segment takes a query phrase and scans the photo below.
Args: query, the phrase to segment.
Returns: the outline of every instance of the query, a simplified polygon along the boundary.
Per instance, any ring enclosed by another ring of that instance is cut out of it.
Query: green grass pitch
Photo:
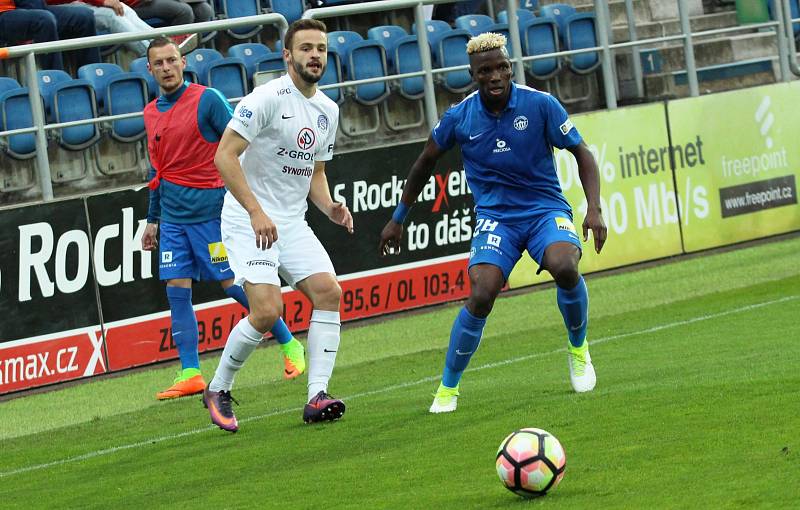
[[[442,416],[427,413],[442,368],[449,330],[460,303],[370,323],[346,325],[330,390],[349,405],[342,421],[308,426],[300,420],[306,380],[282,381],[279,350],[273,346],[257,350],[238,377],[234,393],[241,430],[235,435],[212,428],[199,398],[157,403],[153,394],[171,381],[175,364],[0,402],[0,508],[270,508],[449,509],[538,507],[563,509],[610,508],[798,508],[800,493],[800,236],[783,240],[619,274],[589,276],[590,306],[589,341],[599,380],[594,392],[580,395],[571,392],[566,361],[566,338],[552,288],[500,298],[486,328],[482,343],[462,381],[458,411]],[[567,470],[560,487],[542,499],[524,500],[503,489],[494,470],[495,449],[508,433],[522,427],[540,427],[558,436],[567,453]],[[203,371],[209,379],[218,360],[218,353],[203,358]]]

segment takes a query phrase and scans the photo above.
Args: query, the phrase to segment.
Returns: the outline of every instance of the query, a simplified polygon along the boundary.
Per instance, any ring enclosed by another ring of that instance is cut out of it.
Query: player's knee
[[[467,303],[467,308],[472,314],[478,317],[484,317],[488,316],[492,309],[497,295],[497,293],[490,289],[484,287],[476,286],[472,288],[471,293]]]
[[[250,317],[250,321],[254,328],[261,332],[265,332],[269,330],[281,315],[282,311],[282,303],[261,302],[263,303],[251,303]]]
[[[572,289],[577,285],[580,278],[580,274],[577,265],[572,260],[564,259],[554,263],[549,270],[555,281],[558,286],[564,289]]]
[[[316,291],[312,301],[315,309],[338,310],[338,309],[342,295],[342,290],[336,279],[332,279],[324,285],[319,287]]]

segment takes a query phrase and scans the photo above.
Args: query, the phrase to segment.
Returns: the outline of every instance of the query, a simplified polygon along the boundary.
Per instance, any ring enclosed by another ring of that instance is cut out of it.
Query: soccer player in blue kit
[[[165,37],[157,37],[150,43],[147,53],[149,70],[159,85],[163,94],[146,106],[144,114],[151,163],[149,207],[146,227],[142,237],[143,250],[159,250],[159,278],[166,283],[166,291],[171,313],[172,336],[177,347],[182,367],[172,386],[156,394],[159,401],[202,393],[207,386],[200,372],[198,350],[199,330],[191,299],[193,280],[219,281],[225,293],[248,309],[248,301],[242,287],[233,284],[234,279],[221,238],[220,217],[226,189],[213,160],[220,138],[232,116],[231,104],[217,90],[190,83],[184,82],[183,73],[186,63],[176,43]],[[284,377],[288,379],[298,376],[305,370],[304,350],[279,317],[271,331],[282,348],[285,368]]]
[[[554,162],[553,147],[569,150],[575,157],[587,201],[587,213],[582,225],[584,242],[592,230],[595,250],[600,253],[608,232],[601,215],[599,174],[595,160],[558,100],[549,94],[511,82],[512,68],[505,45],[507,39],[499,34],[485,33],[472,38],[467,46],[470,62],[470,73],[479,88],[445,113],[435,127],[421,154],[412,166],[401,199],[391,219],[382,231],[379,250],[382,255],[399,253],[404,221],[412,205],[428,180],[438,159],[458,142],[460,146],[467,180],[474,196],[476,216],[469,264],[470,296],[453,324],[442,380],[429,411],[433,413],[453,412],[456,408],[461,376],[479,345],[483,329],[497,296],[524,250],[554,278],[557,288],[557,299],[568,333],[568,362],[571,384],[576,392],[590,392],[597,382],[586,339],[588,316],[588,295],[585,283],[577,268],[581,255],[581,242],[573,225],[571,207],[562,194]]]

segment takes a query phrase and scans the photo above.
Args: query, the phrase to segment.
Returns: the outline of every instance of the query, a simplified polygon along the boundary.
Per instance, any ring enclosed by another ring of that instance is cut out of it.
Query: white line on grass
[[[67,458],[20,468],[0,473],[1,478],[95,458],[119,452],[195,435],[205,432],[217,430],[216,426],[210,425],[206,427],[194,429],[180,433],[158,437],[134,443],[98,450],[84,454]],[[790,295],[782,298],[737,308],[718,313],[698,316],[690,319],[668,323],[637,331],[593,339],[591,344],[603,343],[639,335],[647,334],[757,309],[798,299],[799,295]],[[435,381],[439,379],[438,375],[365,392],[357,393],[343,398],[349,400],[387,393]],[[566,352],[566,347],[548,352],[531,354],[490,363],[467,369],[468,373],[511,364],[560,353]],[[250,417],[238,421],[242,423],[257,421],[272,417],[302,411],[303,407],[295,407]]]

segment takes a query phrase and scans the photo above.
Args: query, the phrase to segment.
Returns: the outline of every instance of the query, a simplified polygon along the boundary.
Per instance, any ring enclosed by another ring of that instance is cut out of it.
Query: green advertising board
[[[608,239],[602,253],[596,254],[592,238],[583,243],[583,255],[580,267],[583,273],[618,267],[677,254],[682,252],[678,213],[670,161],[670,149],[663,103],[592,113],[571,117],[574,123],[597,160],[601,177],[601,194],[603,214],[608,230]],[[573,208],[575,226],[580,236],[586,209],[586,200],[580,183],[576,161],[568,150],[556,151],[557,168],[562,189]],[[536,275],[537,265],[528,257],[523,257],[509,277],[509,286],[513,288],[546,281],[551,279],[546,272]],[[681,151],[692,156],[695,165],[699,149],[696,140],[681,141]]]
[[[800,117],[797,106],[800,102],[800,82],[778,84],[674,101],[668,104],[670,130],[673,144],[702,141],[702,152],[699,165],[680,164],[685,161],[676,156],[676,182],[681,206],[684,247],[687,252],[700,250],[800,229],[800,210],[797,197],[797,182],[800,175],[800,146],[797,142],[800,131]]]

